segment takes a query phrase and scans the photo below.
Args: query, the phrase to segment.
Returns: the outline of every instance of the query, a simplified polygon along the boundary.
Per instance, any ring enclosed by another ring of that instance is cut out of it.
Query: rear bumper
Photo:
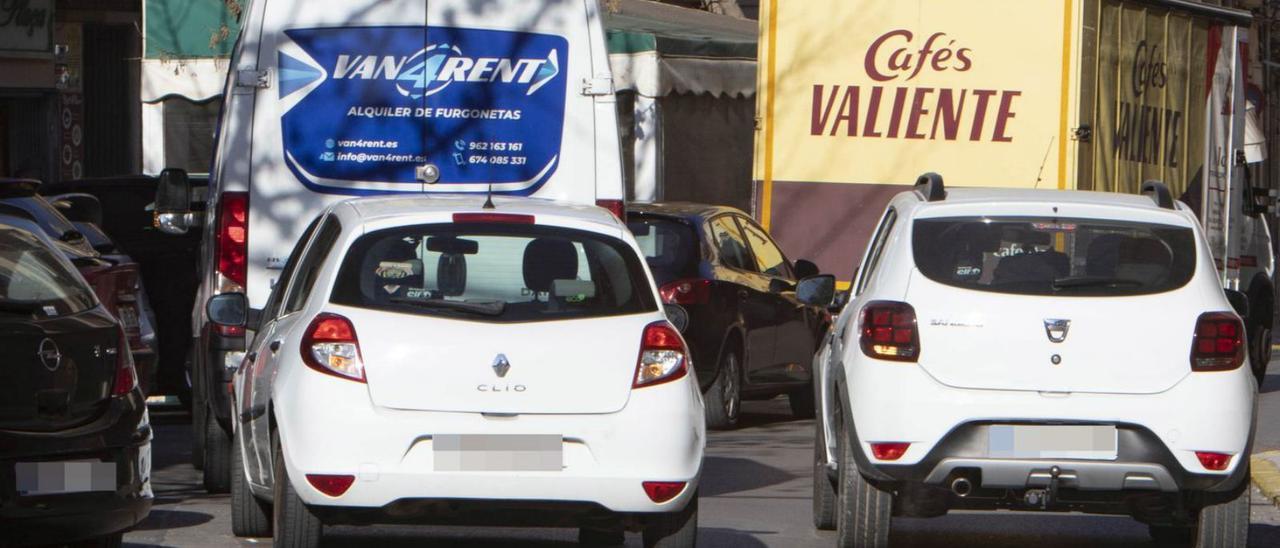
[[[275,415],[289,477],[303,502],[319,507],[383,509],[408,501],[516,501],[563,504],[620,513],[650,513],[679,511],[696,495],[705,445],[705,431],[701,398],[692,375],[676,382],[634,390],[625,408],[617,413],[593,415],[520,415],[490,416],[481,414],[390,410],[371,406],[366,385],[322,375],[301,366],[279,374],[273,398]],[[486,471],[436,471],[434,437],[445,434],[527,435],[546,434],[562,436],[563,468],[559,471],[526,472]],[[354,474],[358,481],[341,497],[330,497],[313,488],[304,478],[306,474]],[[676,499],[657,505],[649,499],[642,487],[643,481],[688,482]]]
[[[151,497],[123,496],[117,493],[86,495],[68,495],[33,498],[22,506],[5,505],[0,508],[0,527],[4,532],[5,541],[17,544],[59,544],[95,538],[127,530],[142,522],[148,515],[153,502]]]

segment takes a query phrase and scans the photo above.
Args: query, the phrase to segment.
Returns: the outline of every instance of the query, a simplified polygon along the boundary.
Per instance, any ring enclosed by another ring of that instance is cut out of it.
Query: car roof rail
[[[32,179],[8,178],[0,178],[0,199],[5,198],[22,198],[35,196],[41,183],[40,181]]]
[[[1151,198],[1157,206],[1163,209],[1175,209],[1174,201],[1171,192],[1166,184],[1157,180],[1148,180],[1142,183],[1140,193]]]
[[[947,196],[942,175],[932,172],[928,172],[919,176],[914,186],[914,190],[927,202],[943,201]]]

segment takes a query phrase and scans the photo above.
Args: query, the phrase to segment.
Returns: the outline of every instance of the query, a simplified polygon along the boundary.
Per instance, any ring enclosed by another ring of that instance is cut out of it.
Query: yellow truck
[[[1274,298],[1272,244],[1267,222],[1274,200],[1263,175],[1266,151],[1259,111],[1264,105],[1258,56],[1250,41],[1251,13],[1188,0],[765,0],[761,2],[755,176],[756,212],[762,223],[792,254],[816,258],[822,268],[850,281],[872,229],[890,198],[928,171],[944,175],[947,186],[1011,187],[1136,193],[1145,180],[1161,180],[1197,212],[1208,235],[1225,288],[1245,293],[1250,300],[1249,329],[1253,363],[1268,363]]]

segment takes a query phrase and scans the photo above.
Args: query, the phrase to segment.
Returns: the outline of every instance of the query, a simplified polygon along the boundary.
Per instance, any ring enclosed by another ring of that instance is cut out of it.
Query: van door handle
[[[270,351],[274,354],[277,353],[281,345],[281,340],[275,340],[270,343],[269,346]]]

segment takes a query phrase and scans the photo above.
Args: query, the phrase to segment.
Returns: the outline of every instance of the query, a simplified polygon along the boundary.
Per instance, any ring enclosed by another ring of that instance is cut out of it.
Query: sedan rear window
[[[25,231],[0,226],[0,314],[38,315],[47,317],[74,314],[90,309],[96,305],[95,298],[87,286],[46,248],[36,237]]]
[[[657,311],[657,305],[639,257],[623,241],[594,233],[554,227],[494,224],[434,224],[390,229],[366,234],[357,240],[344,259],[331,301],[337,304],[415,314],[444,316],[475,321],[522,322],[588,318]]]
[[[691,226],[675,220],[633,214],[629,216],[627,224],[634,236],[658,284],[662,285],[680,278],[696,277],[699,259],[696,234]]]
[[[961,288],[1014,294],[1084,296],[1128,296],[1165,292],[1185,286],[1193,275],[1196,263],[1196,246],[1193,232],[1189,227],[1088,219],[977,218],[940,218],[915,220],[913,240],[914,259],[921,272],[933,281]]]

